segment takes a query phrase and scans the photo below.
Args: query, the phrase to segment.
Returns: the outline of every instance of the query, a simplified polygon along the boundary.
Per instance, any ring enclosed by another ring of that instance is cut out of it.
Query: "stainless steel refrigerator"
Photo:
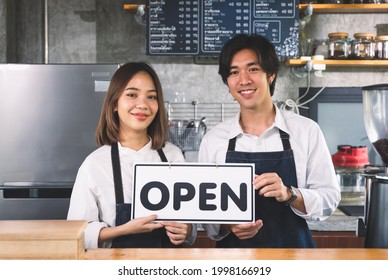
[[[113,73],[118,69],[119,65],[114,64],[0,64],[0,219],[66,219],[67,211],[72,187],[79,167],[87,155],[96,148],[95,133],[99,118],[103,101]]]

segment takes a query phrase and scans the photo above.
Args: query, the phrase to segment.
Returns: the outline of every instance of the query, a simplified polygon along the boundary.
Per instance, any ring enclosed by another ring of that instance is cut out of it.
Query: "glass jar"
[[[376,4],[385,3],[383,2],[387,0],[350,0],[350,2],[349,0],[350,4],[366,4],[371,3]]]
[[[354,40],[352,41],[351,48],[351,59],[363,59],[370,60],[374,59],[375,55],[375,35],[372,33],[355,33],[354,36]]]
[[[380,35],[382,36],[377,36],[375,40],[376,44],[376,48],[375,55],[376,59],[388,59],[388,35]]]
[[[321,2],[329,4],[342,4],[345,2],[342,0],[324,0],[326,1],[321,1]]]
[[[328,58],[331,59],[345,59],[348,57],[349,53],[349,48],[348,33],[344,32],[336,32],[334,33],[330,33],[328,34],[329,40],[329,48],[328,46],[329,51]]]
[[[370,3],[379,4],[384,2],[381,0],[350,0],[350,4],[361,4],[365,3],[364,4]]]

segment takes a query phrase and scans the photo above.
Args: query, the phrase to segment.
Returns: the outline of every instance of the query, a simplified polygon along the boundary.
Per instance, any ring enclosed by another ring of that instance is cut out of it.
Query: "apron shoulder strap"
[[[111,156],[113,172],[113,176],[114,182],[115,192],[116,204],[120,204],[124,203],[123,191],[122,180],[120,162],[118,147],[117,141],[116,143],[112,143],[111,148]],[[162,149],[158,149],[157,151],[160,157],[162,162],[168,162],[168,161]]]
[[[119,155],[117,142],[111,144],[111,156],[113,172],[114,185],[115,189],[116,204],[119,204],[124,203],[123,193],[122,182],[121,171]]]
[[[236,137],[235,137],[231,139],[230,138],[227,151],[235,151],[236,141]]]
[[[168,162],[167,157],[166,159],[165,153],[164,153],[162,148],[158,149],[157,151],[159,155],[159,158],[160,156],[162,162]]]
[[[289,139],[290,138],[288,133],[285,132],[279,129],[280,136],[283,146],[284,151],[289,150],[291,150],[291,147]]]

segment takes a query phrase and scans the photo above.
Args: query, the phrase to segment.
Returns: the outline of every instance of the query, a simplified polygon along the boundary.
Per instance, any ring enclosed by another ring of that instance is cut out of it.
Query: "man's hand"
[[[230,227],[230,231],[234,233],[239,239],[248,239],[253,237],[256,235],[263,225],[262,219],[261,221],[260,219],[252,223],[251,223],[232,225]]]

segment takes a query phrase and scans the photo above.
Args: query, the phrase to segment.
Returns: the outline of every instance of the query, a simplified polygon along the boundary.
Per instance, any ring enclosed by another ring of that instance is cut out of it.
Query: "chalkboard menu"
[[[236,34],[260,34],[266,36],[275,46],[279,57],[298,57],[299,21],[298,0],[189,0],[147,0],[148,11],[147,17],[147,55],[172,55],[217,56],[225,42]]]

